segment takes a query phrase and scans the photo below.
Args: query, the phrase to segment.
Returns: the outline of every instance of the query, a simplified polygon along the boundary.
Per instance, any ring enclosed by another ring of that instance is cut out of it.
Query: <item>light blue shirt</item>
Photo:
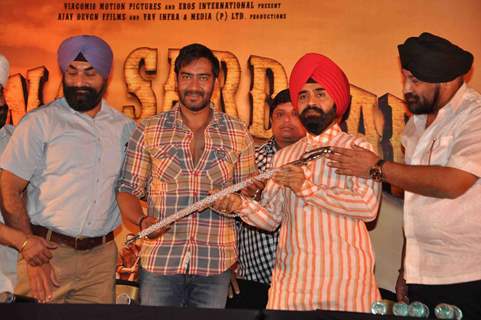
[[[17,251],[14,249],[6,246],[0,245],[0,292],[8,291],[13,292],[17,279],[16,275],[16,271]],[[14,127],[8,124],[3,126],[0,130],[0,155],[3,152],[13,132]],[[3,217],[0,212],[0,223],[4,223]]]
[[[119,210],[115,197],[115,187],[123,160],[127,142],[135,126],[135,122],[109,106],[103,99],[101,109],[94,118],[71,109],[63,97],[26,114],[17,127],[0,160],[0,167],[29,182],[27,189],[27,209],[31,222],[48,228],[63,234],[75,237],[85,236],[92,237],[105,235],[120,224]]]

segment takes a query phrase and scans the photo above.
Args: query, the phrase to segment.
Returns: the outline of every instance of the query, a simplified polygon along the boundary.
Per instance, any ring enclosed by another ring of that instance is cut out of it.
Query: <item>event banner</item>
[[[479,38],[481,8],[478,1],[463,0],[463,7],[449,1],[371,1],[262,0],[250,1],[53,1],[48,2],[3,0],[0,6],[1,34],[0,51],[11,61],[11,74],[6,89],[6,97],[10,110],[10,123],[17,124],[25,113],[62,95],[61,77],[56,60],[56,50],[63,39],[77,34],[94,34],[106,40],[114,50],[114,65],[106,98],[116,108],[136,120],[151,116],[170,109],[178,100],[175,81],[174,62],[180,48],[187,44],[197,42],[205,44],[212,49],[221,62],[220,84],[212,99],[216,108],[244,121],[254,137],[262,140],[271,136],[268,115],[268,104],[275,94],[288,86],[289,73],[297,59],[307,52],[317,52],[328,56],[341,66],[350,80],[352,100],[350,110],[342,121],[342,127],[350,133],[363,134],[385,158],[402,161],[400,134],[409,115],[402,100],[402,78],[399,68],[397,45],[408,37],[426,31],[437,33],[468,49],[477,57],[481,50]],[[472,71],[469,77],[475,88],[481,88],[480,72]],[[456,19],[449,17],[455,9]]]

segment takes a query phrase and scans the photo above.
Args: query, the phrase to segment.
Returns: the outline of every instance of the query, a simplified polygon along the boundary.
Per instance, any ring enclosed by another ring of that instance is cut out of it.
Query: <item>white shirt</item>
[[[0,292],[8,291],[12,293],[17,280],[16,273],[17,251],[14,249],[6,246],[0,245]],[[10,125],[6,124],[0,130],[0,154],[2,153],[6,146],[13,132],[14,127]],[[0,212],[0,223],[5,223],[2,215]]]
[[[406,239],[405,276],[408,283],[425,284],[447,284],[481,280],[481,182],[479,178],[474,185],[457,199],[442,199],[406,192],[404,206],[404,224]],[[434,122],[426,129],[426,115],[413,116],[406,125],[402,140],[405,150],[405,159],[407,164],[416,165],[436,165],[456,168],[480,177],[481,173],[481,95],[464,84],[447,105],[440,110]],[[449,180],[443,182],[449,185]]]
[[[60,233],[75,237],[81,236],[92,237],[104,235],[113,230],[120,222],[119,211],[115,197],[115,187],[123,160],[127,142],[135,125],[134,121],[115,110],[102,100],[101,109],[94,118],[75,111],[69,107],[64,97],[28,113],[18,125],[0,161],[0,167],[30,182],[27,188],[27,209],[31,223],[44,226]]]

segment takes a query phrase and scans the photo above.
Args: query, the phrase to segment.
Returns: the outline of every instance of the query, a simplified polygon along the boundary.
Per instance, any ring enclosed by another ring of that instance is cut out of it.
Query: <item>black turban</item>
[[[473,60],[473,55],[443,38],[426,32],[417,37],[410,37],[402,44],[398,45],[399,54],[402,68],[408,70],[420,81],[432,83],[449,82],[459,76],[467,73],[471,68]]]

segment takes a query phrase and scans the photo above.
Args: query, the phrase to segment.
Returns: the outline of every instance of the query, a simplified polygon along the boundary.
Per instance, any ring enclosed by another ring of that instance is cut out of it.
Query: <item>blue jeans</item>
[[[218,275],[208,276],[202,276],[183,274],[165,276],[149,272],[141,268],[140,271],[140,299],[142,305],[161,306],[174,306],[187,307],[210,308],[225,308],[226,301],[230,279],[230,269]]]

